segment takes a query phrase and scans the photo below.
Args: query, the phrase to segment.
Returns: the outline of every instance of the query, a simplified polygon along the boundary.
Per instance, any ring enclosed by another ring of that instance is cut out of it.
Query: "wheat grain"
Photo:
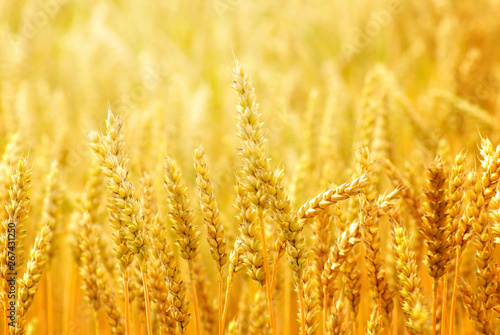
[[[328,320],[327,321],[325,334],[330,335],[343,335],[347,333],[348,326],[345,320],[346,316],[345,315],[345,308],[337,308],[336,304],[332,304],[331,308],[329,310]]]
[[[365,335],[380,335],[383,333],[383,329],[381,325],[381,314],[380,316],[377,310],[377,307],[375,306],[372,311],[371,316],[367,324]]]

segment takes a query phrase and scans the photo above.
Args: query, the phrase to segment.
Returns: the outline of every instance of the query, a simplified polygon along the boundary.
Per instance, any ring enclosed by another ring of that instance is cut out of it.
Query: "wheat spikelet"
[[[220,275],[222,278],[222,270],[227,261],[226,241],[224,235],[224,229],[218,206],[213,193],[213,186],[210,177],[210,172],[206,163],[204,148],[200,145],[194,150],[194,155],[196,175],[196,179],[198,184],[200,201],[204,217],[205,226],[207,230],[207,237],[212,256],[216,263]]]
[[[328,318],[326,326],[327,326],[325,333],[327,335],[343,335],[347,334],[348,330],[348,326],[346,321],[345,308],[341,307],[337,308],[336,304],[332,304],[331,308],[329,310]]]
[[[375,306],[372,311],[371,316],[368,322],[367,323],[365,335],[380,335],[383,333],[383,329],[381,325],[381,317],[382,316],[378,315],[377,307]]]

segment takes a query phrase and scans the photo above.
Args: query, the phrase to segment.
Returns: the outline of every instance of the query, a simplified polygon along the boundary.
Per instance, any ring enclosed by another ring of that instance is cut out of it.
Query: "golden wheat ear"
[[[415,254],[410,247],[410,238],[403,224],[399,210],[393,210],[390,217],[394,234],[394,241],[393,246],[396,257],[396,266],[398,273],[399,290],[401,297],[401,306],[406,319],[406,326],[413,334],[424,334],[429,331],[428,319],[429,313],[424,303],[424,296],[420,285],[420,281],[418,274],[417,260]]]

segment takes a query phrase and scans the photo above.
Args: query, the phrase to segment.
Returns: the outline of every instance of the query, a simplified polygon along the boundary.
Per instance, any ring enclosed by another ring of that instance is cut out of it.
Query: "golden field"
[[[500,87],[499,0],[430,0],[418,1],[386,0],[255,2],[237,0],[153,1],[5,0],[0,1],[0,199],[2,205],[0,231],[0,334],[189,334],[308,334],[500,334],[500,267],[497,246],[500,241],[500,125],[498,92]]]

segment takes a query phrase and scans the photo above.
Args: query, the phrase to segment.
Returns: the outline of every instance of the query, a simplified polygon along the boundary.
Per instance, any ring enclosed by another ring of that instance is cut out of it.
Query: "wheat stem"
[[[94,310],[95,327],[95,334],[98,335],[99,335],[99,326],[98,311],[96,310]]]
[[[271,289],[271,285],[269,273],[269,268],[267,250],[265,231],[265,229],[262,217],[262,212],[259,215],[259,220],[261,235],[261,239],[263,251],[263,255],[265,274],[266,291],[267,295],[268,305],[268,310],[272,334],[275,334],[275,328],[273,312],[272,293]]]
[[[279,259],[280,259],[278,255],[275,258],[273,270],[271,284],[271,294],[273,293],[274,289],[276,276],[277,274],[277,270],[278,266],[277,266]]]
[[[328,297],[327,286],[323,286],[323,332],[326,333],[327,327],[327,320],[328,302]]]
[[[227,317],[228,306],[230,291],[232,285],[231,281],[230,283],[229,281],[226,289],[224,305],[223,313],[222,318],[222,324],[221,322],[222,328],[222,335],[224,334],[226,317]]]
[[[5,305],[4,310],[4,334],[8,334],[8,321],[7,316],[8,310],[7,312],[7,308]]]
[[[143,271],[141,266],[141,269],[142,279],[144,290],[145,307],[146,311],[146,321],[147,325],[148,335],[152,335],[151,314],[150,312],[149,295],[147,283],[146,274],[144,270]]]
[[[436,335],[436,326],[437,308],[438,284],[438,280],[435,278],[433,278],[433,282],[432,286],[433,294],[432,301],[433,299],[432,316],[432,334],[435,335]]]
[[[128,279],[128,274],[126,269],[123,273],[124,297],[125,301],[124,300],[125,312],[125,319],[126,331],[126,335],[130,335],[130,311],[129,300]]]
[[[46,293],[48,298],[47,301],[47,323],[49,334],[53,334],[54,333],[53,322],[53,308],[52,304],[53,300],[52,291],[52,286],[51,273],[50,269],[47,269],[46,274],[46,281],[45,288],[47,293]]]
[[[196,322],[197,334],[200,335],[201,333],[201,326],[200,322],[199,309],[197,293],[196,287],[194,279],[193,268],[192,262],[190,259],[189,263],[191,282],[193,294],[193,298],[195,315]]]
[[[443,276],[442,301],[442,311],[441,330],[441,334],[444,335],[446,334],[446,316],[447,296],[447,273]]]
[[[221,335],[223,334],[224,326],[222,322],[223,319],[222,314],[223,305],[222,304],[222,297],[223,287],[222,274],[220,274],[219,277],[219,281],[218,300],[218,304],[219,324],[219,335]]]
[[[449,334],[452,335],[454,334],[454,328],[455,314],[456,302],[458,287],[458,281],[461,262],[461,257],[457,254],[456,265],[454,283],[453,293],[452,298],[452,302],[450,314],[450,321],[449,328],[450,326]]]
[[[305,314],[304,302],[303,295],[303,291],[302,289],[298,289],[299,300],[300,304],[301,318],[301,327],[302,331],[301,334],[305,335],[306,333]]]

